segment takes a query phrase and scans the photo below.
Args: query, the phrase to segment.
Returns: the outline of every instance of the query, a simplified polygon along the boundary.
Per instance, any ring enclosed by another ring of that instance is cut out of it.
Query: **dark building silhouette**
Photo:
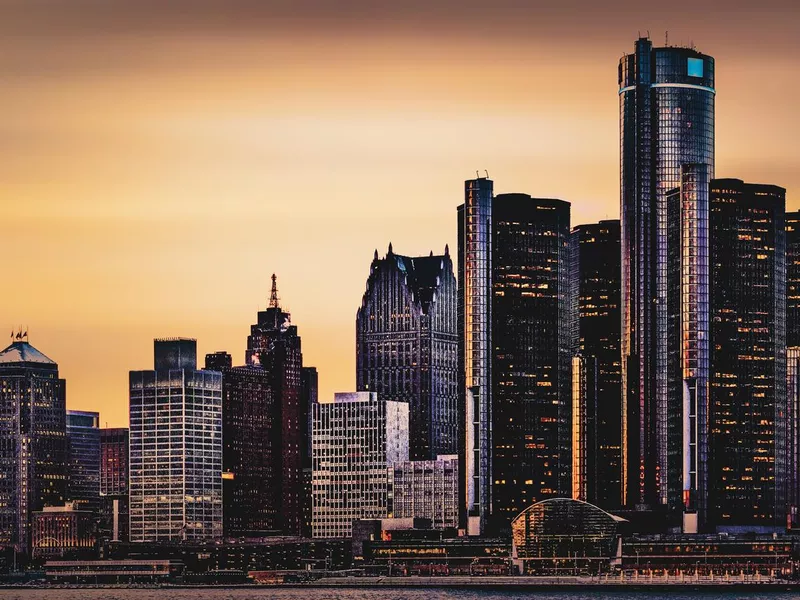
[[[462,435],[458,451],[461,468],[459,496],[462,502],[459,519],[470,535],[482,534],[486,529],[492,506],[492,385],[491,374],[493,353],[491,316],[492,302],[492,213],[493,183],[491,179],[479,177],[465,182],[465,201],[457,208],[458,224],[458,373],[459,431]]]
[[[711,185],[711,363],[710,416],[712,461],[711,480],[711,506],[713,519],[718,528],[782,528],[786,518],[785,484],[788,476],[786,469],[786,297],[785,190],[776,186],[750,184],[734,179],[717,179]]]
[[[223,532],[225,537],[256,537],[283,532],[281,497],[281,413],[271,387],[272,375],[258,366],[231,367],[231,356],[223,351],[206,355],[205,368],[222,373],[222,422]]]
[[[390,243],[387,255],[382,260],[375,251],[361,305],[356,316],[357,390],[377,392],[380,399],[409,403],[410,423],[410,456],[412,460],[430,460],[441,454],[454,454],[457,449],[458,432],[457,393],[457,286],[448,248],[443,255],[414,257],[395,254]]]
[[[575,350],[573,312],[570,288],[570,204],[560,200],[532,198],[525,194],[501,194],[494,197],[492,208],[492,344],[493,352],[492,375],[492,490],[493,522],[498,529],[505,529],[519,513],[533,503],[549,498],[570,495],[571,439],[571,361]]]
[[[787,286],[786,290],[787,298],[787,347],[800,347],[800,211],[786,212],[786,266]]]
[[[279,470],[280,476],[276,482],[280,499],[279,519],[284,533],[291,535],[299,535],[302,529],[304,500],[303,467],[303,454],[306,447],[307,419],[303,421],[306,410],[303,406],[301,374],[302,370],[301,339],[289,313],[280,308],[277,293],[276,277],[273,273],[271,295],[267,309],[258,313],[257,323],[251,326],[251,333],[247,340],[246,359],[247,366],[260,366],[269,376],[268,381],[277,413],[275,422],[281,425],[273,429],[273,440],[280,452],[272,461],[273,466]]]
[[[93,412],[67,410],[66,421],[68,448],[67,500],[73,503],[75,510],[82,511],[88,511],[97,517],[100,507],[100,473],[101,451],[99,420],[99,413]]]
[[[102,428],[100,432],[100,529],[103,534],[113,541],[128,541],[128,492],[129,430],[125,428]]]
[[[620,220],[605,220],[598,223],[579,225],[573,228],[574,244],[574,272],[577,280],[573,283],[577,303],[578,349],[584,359],[594,358],[596,362],[596,381],[589,391],[596,389],[596,398],[590,394],[585,409],[588,426],[585,441],[578,440],[573,429],[573,449],[578,442],[585,446],[586,470],[588,478],[586,485],[586,497],[580,498],[607,510],[619,507],[621,500],[621,422],[622,418],[620,344],[621,325],[620,302]]]
[[[14,547],[19,551],[29,551],[31,539],[31,514],[46,507],[64,503],[66,489],[67,457],[65,396],[65,380],[59,378],[58,365],[27,342],[19,333],[17,339],[0,353],[0,475],[0,547]]]
[[[667,193],[681,185],[681,169],[684,164],[702,165],[709,179],[714,173],[714,114],[715,108],[714,59],[689,48],[670,47],[654,48],[650,40],[642,38],[636,41],[634,52],[622,58],[619,65],[621,176],[621,242],[622,272],[621,291],[622,333],[621,337],[623,402],[622,469],[623,503],[631,508],[664,510],[677,514],[684,509],[683,389],[680,342],[673,333],[681,315],[698,314],[681,303],[681,288],[675,284],[672,258],[681,256],[669,215]]]
[[[301,533],[305,537],[311,537],[312,529],[312,493],[313,471],[312,450],[313,406],[318,403],[318,375],[316,367],[303,367],[301,374],[301,389],[302,405],[304,412],[302,420],[306,427],[305,434],[305,441],[302,458],[303,470],[303,528]]]

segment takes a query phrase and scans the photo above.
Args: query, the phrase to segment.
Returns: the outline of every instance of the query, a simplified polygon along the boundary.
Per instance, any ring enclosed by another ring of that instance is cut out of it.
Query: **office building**
[[[310,537],[312,524],[312,481],[313,475],[312,454],[313,406],[318,403],[318,375],[316,367],[303,367],[301,374],[301,403],[304,411],[302,420],[305,425],[305,440],[302,457],[303,479],[303,521],[301,533],[302,537]]]
[[[600,490],[609,484],[598,477],[600,428],[598,422],[599,405],[598,380],[598,359],[593,356],[586,357],[579,354],[572,358],[572,386],[571,441],[572,445],[571,456],[571,499],[587,501],[589,497],[596,498]]]
[[[786,522],[787,443],[786,318],[786,255],[785,190],[776,186],[751,184],[734,179],[719,179],[712,182],[710,219],[711,241],[711,366],[710,415],[712,467],[710,482],[712,518],[717,529],[754,531],[782,529]]]
[[[30,519],[33,512],[42,510],[45,506],[63,503],[66,491],[67,456],[65,394],[65,381],[59,377],[58,365],[27,342],[21,334],[17,334],[17,340],[0,353],[0,474],[0,547],[9,546],[23,552],[30,548]]]
[[[787,298],[787,347],[800,347],[800,211],[786,212],[786,244]]]
[[[102,428],[100,432],[100,530],[113,541],[128,541],[128,478],[129,474],[128,463],[129,430],[125,428]]]
[[[46,506],[40,511],[33,512],[32,527],[32,554],[34,558],[78,557],[80,556],[89,557],[95,552],[94,513],[90,510],[82,510],[74,502],[68,502],[61,506]]]
[[[575,351],[574,305],[571,294],[570,204],[560,200],[532,198],[525,194],[501,194],[494,197],[492,209],[492,245],[491,258],[493,289],[491,312],[493,360],[492,367],[492,515],[497,531],[507,530],[512,519],[529,505],[548,498],[571,495],[571,361]]]
[[[432,529],[457,528],[459,513],[458,499],[459,473],[457,455],[441,455],[432,460],[426,460],[397,462],[388,467],[390,480],[389,513],[394,519],[413,518],[429,519]]]
[[[100,508],[100,473],[101,451],[99,420],[99,413],[93,412],[68,410],[66,416],[68,456],[67,500],[73,503],[76,510],[85,510],[97,515]]]
[[[389,466],[394,463],[408,460],[408,438],[409,404],[404,402],[381,400],[375,392],[336,393],[333,400],[313,405],[313,478],[312,535],[316,538],[332,538],[351,537],[353,520],[383,518],[388,517]]]
[[[786,385],[786,422],[787,426],[786,433],[785,464],[786,476],[785,487],[786,499],[787,529],[795,529],[800,528],[800,347],[794,346],[787,348]]]
[[[155,339],[155,370],[130,371],[130,458],[129,462],[130,540],[136,542],[153,542],[214,539],[222,537],[222,375],[218,372],[196,370],[196,342],[189,339]]]
[[[303,450],[306,445],[307,426],[304,418],[305,410],[302,397],[302,359],[301,340],[296,326],[291,323],[291,314],[280,307],[277,291],[276,277],[273,273],[271,293],[267,309],[258,312],[257,323],[251,326],[251,333],[247,338],[246,361],[247,366],[259,366],[269,374],[269,386],[273,395],[280,427],[273,430],[276,447],[280,449],[280,455],[275,458],[281,469],[280,477],[278,481],[282,522],[284,532],[289,535],[300,535],[303,522]]]
[[[691,48],[655,47],[649,39],[636,40],[634,53],[622,57],[619,66],[621,181],[622,334],[621,338],[623,403],[622,460],[623,503],[630,508],[663,510],[676,515],[684,511],[683,387],[678,319],[685,308],[674,270],[675,257],[681,257],[680,234],[676,237],[668,208],[667,193],[681,186],[681,167],[686,164],[703,165],[709,179],[714,176],[714,116],[715,98],[714,59]]]
[[[578,349],[584,361],[593,358],[596,362],[596,397],[592,394],[581,401],[586,421],[586,437],[580,437],[573,431],[573,448],[582,443],[585,468],[590,480],[586,480],[586,497],[580,498],[609,511],[619,507],[621,499],[621,434],[622,414],[620,344],[621,325],[620,302],[620,220],[604,220],[597,223],[579,225],[573,228],[574,254],[572,258],[575,278],[573,299],[577,302]],[[586,389],[594,393],[594,385]],[[573,450],[573,465],[577,459]],[[573,367],[573,381],[576,375]],[[573,480],[576,474],[573,466]],[[573,422],[575,408],[573,403]]]
[[[493,182],[489,178],[479,178],[465,182],[465,202],[458,207],[458,324],[459,404],[459,430],[463,436],[459,441],[460,464],[462,469],[460,496],[462,503],[460,521],[470,535],[478,535],[485,531],[491,513],[492,453],[491,441],[492,431],[492,322],[492,214]]]
[[[408,402],[410,414],[410,455],[412,460],[428,460],[439,454],[457,453],[458,424],[457,395],[457,363],[458,345],[457,322],[457,286],[448,249],[441,255],[434,256],[412,257],[395,254],[390,243],[385,258],[379,258],[376,250],[360,307],[356,319],[356,378],[358,391],[376,391],[381,399]]]

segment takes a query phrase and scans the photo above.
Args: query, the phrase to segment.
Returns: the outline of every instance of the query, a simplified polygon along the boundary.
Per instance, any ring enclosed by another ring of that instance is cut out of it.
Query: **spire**
[[[388,255],[392,255],[393,253],[393,249],[392,244],[393,243],[389,242],[388,251]]]
[[[445,249],[445,256],[449,256],[449,246],[450,245],[446,244]]]
[[[278,308],[279,306],[278,294],[277,293],[276,275],[273,273],[271,278],[272,282],[271,292],[270,296],[269,305],[270,308]]]
[[[374,260],[376,260],[376,262],[379,258],[378,252],[376,248],[375,250],[374,255]]]

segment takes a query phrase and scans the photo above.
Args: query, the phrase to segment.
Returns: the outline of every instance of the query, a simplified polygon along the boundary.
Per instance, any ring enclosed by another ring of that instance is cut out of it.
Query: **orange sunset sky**
[[[270,273],[277,273],[281,299],[302,334],[305,363],[319,368],[321,396],[354,387],[354,322],[374,248],[412,254],[456,248],[456,206],[462,201],[463,181],[487,169],[498,193],[515,191],[572,201],[572,224],[619,216],[617,63],[641,31],[661,45],[668,29],[671,44],[693,43],[717,59],[717,175],[786,186],[788,208],[798,209],[800,9],[792,2],[615,2],[340,1],[0,0],[0,237],[3,247],[0,325],[30,327],[30,342],[57,362],[67,382],[67,408],[100,411],[103,424],[126,426],[128,370],[152,368],[152,338],[164,336],[196,336],[199,354],[227,349],[241,365],[249,327],[268,297]]]

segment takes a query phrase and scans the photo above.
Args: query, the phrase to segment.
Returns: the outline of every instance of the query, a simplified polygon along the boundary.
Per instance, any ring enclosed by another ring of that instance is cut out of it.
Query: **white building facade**
[[[459,481],[458,455],[439,455],[435,460],[411,461],[396,463],[388,468],[391,482],[390,499],[390,515],[395,518],[422,518],[431,520],[431,527],[435,529],[457,528],[459,517],[458,493]]]

